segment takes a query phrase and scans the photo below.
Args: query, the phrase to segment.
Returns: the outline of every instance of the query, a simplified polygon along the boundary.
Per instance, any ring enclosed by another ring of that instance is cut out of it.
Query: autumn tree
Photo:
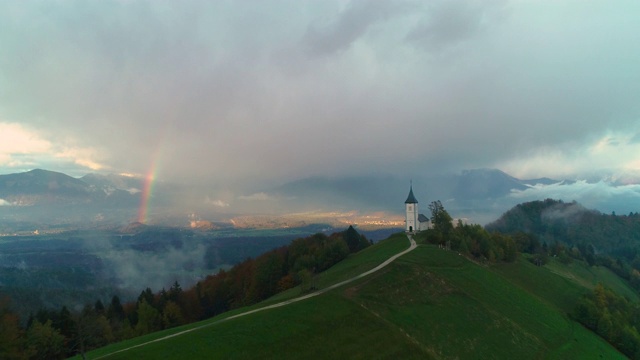
[[[284,259],[274,251],[268,253],[257,258],[255,264],[255,269],[251,289],[252,298],[257,301],[263,300],[276,293],[278,282],[283,276]]]
[[[22,353],[23,337],[22,329],[20,329],[18,316],[12,312],[9,307],[9,300],[5,298],[6,299],[0,299],[0,359],[5,359],[9,360],[18,359],[23,359],[24,357]]]

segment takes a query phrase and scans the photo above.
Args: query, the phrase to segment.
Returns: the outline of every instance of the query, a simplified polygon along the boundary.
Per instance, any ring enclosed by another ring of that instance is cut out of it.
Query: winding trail
[[[387,266],[398,258],[408,253],[416,248],[417,244],[410,234],[407,234],[410,244],[409,248],[391,257],[372,269],[348,279],[312,293],[288,300],[228,317],[220,320],[169,335],[153,340],[123,349],[95,358],[94,359],[101,359],[136,348],[159,342],[191,332],[225,322],[230,320],[266,310],[272,309],[284,306],[310,298],[314,297],[352,282],[374,273],[382,269]]]

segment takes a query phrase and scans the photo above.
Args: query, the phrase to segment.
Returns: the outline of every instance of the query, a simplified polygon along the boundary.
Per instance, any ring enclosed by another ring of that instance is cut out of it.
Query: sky
[[[298,1],[109,1],[6,1],[0,1],[0,174],[43,168],[79,176],[89,173],[149,174],[171,181],[232,187],[237,184],[275,184],[316,175],[343,176],[383,173],[404,177],[477,168],[498,168],[518,178],[579,178],[599,172],[619,173],[640,171],[640,1],[630,0],[615,1],[439,1]]]

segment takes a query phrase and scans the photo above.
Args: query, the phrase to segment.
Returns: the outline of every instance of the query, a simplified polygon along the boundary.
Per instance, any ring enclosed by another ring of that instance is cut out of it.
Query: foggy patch
[[[211,205],[222,208],[231,206],[230,205],[230,204],[219,199],[213,199],[209,197],[206,197],[205,202],[206,204]]]
[[[545,209],[541,214],[542,219],[547,220],[562,220],[571,221],[575,220],[576,216],[577,216],[589,210],[577,203],[561,203]]]
[[[238,197],[238,199],[248,201],[267,201],[276,199],[272,196],[264,192],[260,192],[258,193],[254,193],[250,195],[242,195]]]
[[[177,280],[184,287],[191,286],[210,272],[206,267],[204,256],[206,252],[206,246],[202,241],[185,236],[168,236],[159,231],[157,235],[153,232],[143,238],[141,234],[130,236],[106,236],[86,239],[84,243],[85,248],[103,261],[109,277],[112,277],[115,286],[126,292],[133,292],[140,291],[148,287],[154,290],[168,287]],[[176,235],[181,233],[175,230]]]
[[[180,249],[172,249],[168,251],[159,253],[147,253],[131,250],[110,251],[103,255],[103,259],[117,278],[117,286],[124,289],[139,290],[149,287],[155,290],[170,286],[174,281],[178,281],[183,287],[191,286],[202,277],[193,271],[204,268],[203,256],[206,250],[205,245],[199,244],[193,247],[187,247]]]
[[[564,201],[576,201],[590,209],[597,209],[602,212],[607,213],[612,212],[625,213],[638,211],[640,207],[640,185],[635,184],[631,185],[615,186],[603,181],[592,183],[582,180],[570,184],[562,182],[550,185],[544,185],[538,184],[524,190],[513,190],[508,196],[514,203],[519,203],[549,198],[556,199],[560,199]]]

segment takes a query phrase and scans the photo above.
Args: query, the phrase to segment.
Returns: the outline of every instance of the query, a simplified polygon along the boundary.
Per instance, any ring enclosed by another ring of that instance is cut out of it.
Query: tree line
[[[627,356],[633,359],[640,359],[640,334],[637,329],[640,328],[640,304],[629,301],[627,298],[620,296],[611,290],[603,287],[602,284],[598,284],[591,293],[584,295],[577,304],[573,314],[574,318],[586,327],[595,332]]]
[[[325,270],[349,256],[369,246],[370,242],[351,226],[347,230],[327,236],[321,233],[291,241],[290,245],[274,249],[254,258],[249,258],[226,270],[221,270],[216,274],[208,276],[189,289],[183,290],[177,281],[169,288],[154,293],[149,287],[142,291],[136,301],[121,303],[119,296],[114,296],[106,305],[100,300],[86,306],[80,311],[70,311],[66,306],[59,309],[42,309],[30,316],[24,327],[20,325],[20,319],[10,309],[10,300],[5,298],[0,301],[0,359],[60,359],[79,354],[83,356],[87,351],[118,341],[209,318],[229,310],[257,303],[281,291],[297,287],[304,293],[315,289],[314,275]]]
[[[431,212],[431,228],[418,234],[417,238],[422,241],[428,243],[435,244],[448,249],[453,250],[482,262],[494,262],[498,261],[511,262],[516,260],[518,252],[518,247],[514,240],[511,236],[502,234],[497,232],[489,232],[480,225],[476,224],[464,224],[459,220],[454,223],[452,218],[439,200],[429,204],[429,208]]]

